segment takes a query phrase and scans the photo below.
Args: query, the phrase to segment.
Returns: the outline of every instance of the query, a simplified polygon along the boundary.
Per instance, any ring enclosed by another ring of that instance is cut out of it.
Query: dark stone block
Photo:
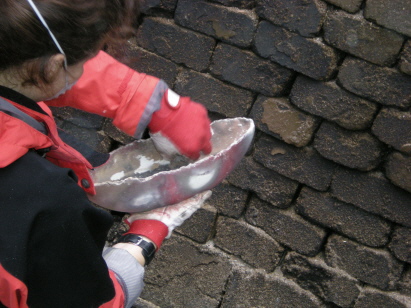
[[[364,282],[377,287],[383,290],[392,290],[400,278],[403,270],[403,264],[394,258],[388,251],[380,249],[374,249],[363,246],[340,236],[332,235],[328,240],[326,247],[326,261],[330,266],[337,267],[345,271],[352,276]]]
[[[401,279],[398,283],[398,291],[402,294],[409,296],[411,295],[411,267],[409,266],[404,272]]]
[[[255,39],[255,44],[256,52],[261,56],[289,68],[315,79],[320,80],[325,80],[331,78],[337,67],[339,56],[337,52],[331,47],[318,40],[305,38],[278,26],[276,26],[263,20],[258,27]]]
[[[69,107],[49,107],[52,111],[54,116],[59,118],[67,122],[69,122],[81,128],[98,130],[102,128],[105,118],[101,116],[83,111],[75,108]]]
[[[195,241],[199,243],[205,243],[213,236],[215,228],[215,221],[217,216],[217,212],[215,208],[209,204],[212,204],[207,201],[203,207],[199,209],[187,220],[179,227],[175,229],[175,231],[186,236]]]
[[[217,223],[217,229],[214,241],[215,245],[227,252],[240,258],[245,262],[256,268],[262,268],[269,272],[272,272],[278,264],[284,251],[284,248],[262,231],[247,224],[247,223],[220,216]],[[259,247],[264,247],[264,249],[259,249]]]
[[[329,3],[339,7],[348,12],[353,13],[357,12],[360,8],[362,3],[363,3],[363,0],[323,0]]]
[[[392,184],[379,172],[373,172],[367,173],[345,169],[340,169],[336,173],[331,186],[331,190],[333,195],[342,201],[353,204],[367,211],[381,216],[391,221],[411,227],[411,194],[399,188]]]
[[[403,154],[399,152],[392,152],[388,157],[385,166],[385,173],[388,178],[396,185],[410,192],[411,192],[411,157]]]
[[[337,85],[334,81],[330,82],[320,82],[303,76],[299,76],[294,83],[290,96],[291,102],[295,105],[309,113],[313,114],[334,122],[343,127],[352,130],[364,129],[371,126],[374,116],[377,111],[377,104],[368,101],[346,91]]]
[[[174,10],[177,4],[178,0],[141,0],[139,3],[139,8],[141,12],[145,14],[149,13],[151,9],[162,9],[171,11]]]
[[[210,1],[214,2],[227,6],[231,6],[238,7],[244,9],[250,9],[254,7],[255,5],[255,0],[212,0]]]
[[[324,2],[317,0],[282,0],[278,1],[264,0],[257,0],[256,13],[262,18],[267,20],[276,25],[289,29],[289,30],[298,32],[301,36],[315,36],[320,31],[325,15],[327,8],[326,4]]]
[[[237,187],[230,184],[226,181],[224,181],[212,190],[212,195],[209,200],[209,203],[216,207],[221,214],[234,218],[238,219],[244,211],[246,205],[248,194],[247,192]]]
[[[312,256],[316,255],[322,247],[326,235],[325,231],[317,226],[312,224],[305,220],[295,213],[293,209],[283,210],[274,208],[267,203],[257,198],[253,198],[250,202],[250,206],[247,210],[245,218],[247,222],[260,228],[280,243],[288,247],[292,250],[305,255]]]
[[[231,183],[243,189],[254,191],[262,199],[270,203],[276,207],[284,208],[289,206],[298,188],[298,183],[283,176],[270,169],[264,167],[253,161],[251,157],[243,159],[233,172],[228,176],[227,180]]]
[[[366,245],[376,247],[381,247],[387,244],[391,230],[391,225],[383,219],[360,209],[352,205],[339,201],[331,196],[327,193],[321,193],[308,188],[303,188],[297,200],[296,207],[296,212],[306,218],[325,227],[333,230]]]
[[[107,136],[101,132],[97,131],[94,129],[83,128],[75,125],[70,122],[64,122],[59,125],[65,132],[74,137],[80,142],[85,144],[97,152],[106,153],[110,152],[112,144],[112,140]]]
[[[139,28],[137,36],[137,41],[138,45],[171,60],[176,63],[183,64],[198,71],[204,70],[208,67],[209,63],[215,43],[214,39],[192,31],[185,29],[174,24],[173,21],[163,18],[146,18],[143,23]]]
[[[209,111],[219,113],[227,117],[238,117],[247,116],[248,111],[251,107],[253,100],[253,96],[251,92],[228,85],[208,75],[198,73],[186,70],[179,74],[176,81],[175,91],[183,96],[190,96],[192,100],[202,103]]]
[[[173,86],[178,72],[178,65],[171,61],[136,46],[129,46],[129,59],[132,59],[128,64],[130,67],[141,73],[145,73],[152,76],[162,79],[171,87]]]
[[[251,43],[258,21],[257,15],[252,10],[242,10],[235,8],[226,7],[212,4],[202,0],[179,0],[175,14],[175,21],[180,25],[211,36],[223,41],[242,47],[248,47]]]
[[[267,307],[286,308],[293,307],[316,308],[322,307],[320,301],[311,293],[302,289],[296,284],[287,279],[265,274],[260,272],[256,272],[243,268],[239,268],[234,270],[233,274],[230,278],[227,287],[226,293],[220,308],[245,307]]]
[[[396,109],[392,108],[383,108],[378,115],[374,122],[372,128],[372,132],[382,141],[392,146],[396,149],[405,153],[411,154],[411,112],[407,111],[400,111]]]
[[[382,0],[367,0],[366,3],[364,14],[365,17],[387,28],[394,30],[407,36],[411,36],[411,2],[402,0],[392,0],[388,1]]]
[[[323,191],[327,190],[331,182],[332,177],[337,165],[332,162],[327,160],[322,157],[311,147],[299,148],[286,144],[274,138],[264,135],[256,143],[254,159],[268,168],[272,169],[285,176],[316,189]]]
[[[389,246],[390,249],[397,258],[402,261],[407,262],[411,264],[411,229],[402,227],[398,227],[394,232],[390,243]]]
[[[375,289],[367,287],[368,288],[364,288],[356,303],[355,308],[368,308],[385,307],[406,308],[411,307],[411,297],[404,297],[397,293],[392,292],[388,293],[384,293]]]
[[[160,308],[159,306],[155,305],[150,302],[144,300],[140,298],[139,297],[132,307],[133,308]]]
[[[292,252],[287,255],[281,268],[286,277],[293,279],[302,287],[317,295],[325,301],[334,303],[339,307],[352,307],[360,292],[360,289],[357,281],[342,271],[328,266],[320,258],[308,258]]]
[[[320,128],[317,132],[314,141],[314,147],[322,156],[335,162],[351,168],[367,171],[371,170],[377,167],[381,161],[384,148],[383,144],[371,134],[367,132],[357,132],[346,130],[328,122],[323,122]]]
[[[327,18],[324,24],[324,38],[329,44],[341,50],[373,63],[384,66],[390,66],[394,64],[401,49],[405,38],[393,31],[377,26],[370,22],[349,14],[338,11],[336,12],[327,14]]]
[[[411,75],[411,40],[408,40],[404,46],[399,63],[399,67],[402,72],[406,74]]]
[[[306,146],[312,139],[314,133],[319,123],[319,119],[303,112],[292,106],[289,102],[287,98],[272,98],[261,96],[259,96],[254,104],[250,115],[254,120],[257,128],[266,133],[282,140],[289,144],[292,144],[298,147]]]
[[[141,295],[142,298],[151,302],[161,307],[173,307],[201,308],[218,307],[228,278],[231,272],[231,266],[226,257],[221,254],[211,250],[206,247],[197,245],[192,243],[188,240],[178,236],[172,236],[170,240],[165,241],[161,249],[156,255],[150,266],[146,268],[145,281],[146,285]]]
[[[411,106],[411,77],[403,74],[394,69],[382,67],[360,60],[352,58],[347,58],[340,69],[338,76],[338,80],[344,88],[351,92],[384,105],[406,108]]]
[[[210,69],[212,73],[218,78],[253,91],[261,93],[268,96],[277,96],[283,93],[289,86],[292,80],[293,72],[268,60],[260,58],[251,52],[242,50],[232,46],[223,44],[219,44],[214,52]]]
[[[123,132],[112,124],[112,120],[110,119],[106,119],[103,128],[104,133],[109,137],[120,143],[124,145],[129,143],[135,141],[135,138],[132,137]]]

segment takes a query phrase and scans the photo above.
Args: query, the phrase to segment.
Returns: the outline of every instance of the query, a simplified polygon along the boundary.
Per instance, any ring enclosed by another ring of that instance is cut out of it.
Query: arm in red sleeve
[[[197,159],[201,153],[207,154],[211,152],[211,141],[210,121],[205,107],[192,101],[188,98],[183,98],[170,90],[165,82],[149,75],[139,73],[135,71],[103,52],[99,52],[99,54],[84,65],[84,73],[75,86],[64,94],[56,99],[46,102],[51,106],[71,106],[89,112],[113,119],[113,124],[127,134],[139,140],[150,122],[150,131],[156,133],[156,140],[162,140],[166,139],[173,145],[177,152],[193,159]]]
[[[151,119],[151,115],[160,108],[162,99],[168,88],[165,82],[155,77],[140,73],[119,62],[101,50],[97,56],[87,62],[84,66],[84,73],[72,89],[56,99],[45,102],[50,106],[68,106],[113,119],[113,124],[126,133],[136,138],[140,138]]]

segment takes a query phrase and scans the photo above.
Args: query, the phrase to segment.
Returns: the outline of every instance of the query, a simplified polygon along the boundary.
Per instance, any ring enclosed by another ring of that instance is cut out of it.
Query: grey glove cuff
[[[105,248],[103,252],[103,256],[108,266],[108,268],[114,272],[119,282],[122,287],[125,297],[125,308],[130,308],[135,302],[140,295],[142,291],[144,284],[143,280],[144,276],[144,268],[130,253],[123,249],[115,248]]]

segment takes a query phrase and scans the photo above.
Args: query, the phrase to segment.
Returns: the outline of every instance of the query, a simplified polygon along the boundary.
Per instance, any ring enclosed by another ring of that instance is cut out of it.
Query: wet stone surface
[[[290,104],[287,98],[268,98],[260,95],[254,104],[251,114],[256,123],[256,125],[261,131],[283,140],[287,143],[300,147],[306,146],[310,142],[319,123],[318,119],[299,110]]]

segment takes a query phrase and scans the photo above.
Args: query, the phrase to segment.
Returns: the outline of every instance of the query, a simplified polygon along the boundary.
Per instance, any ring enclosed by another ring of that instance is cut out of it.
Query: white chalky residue
[[[124,171],[122,171],[117,173],[116,173],[111,176],[110,179],[112,181],[114,181],[122,179],[124,176]]]
[[[142,173],[153,170],[152,169],[154,164],[165,165],[169,164],[170,162],[166,160],[159,160],[149,159],[145,156],[141,155],[138,155],[136,158],[140,160],[140,166],[135,171],[134,169],[134,174]]]
[[[191,189],[195,190],[199,190],[203,189],[208,185],[210,184],[214,177],[217,170],[212,170],[212,172],[208,172],[204,174],[202,174],[190,176],[189,182],[188,183]]]

